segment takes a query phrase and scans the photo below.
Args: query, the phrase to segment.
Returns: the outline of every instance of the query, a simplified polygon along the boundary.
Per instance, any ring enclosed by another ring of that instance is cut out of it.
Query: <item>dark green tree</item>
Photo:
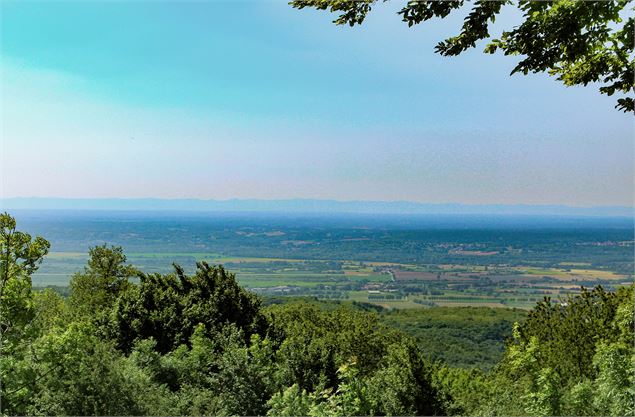
[[[227,272],[222,266],[211,266],[204,262],[198,262],[195,275],[187,275],[180,266],[174,264],[175,274],[140,274],[140,283],[122,294],[117,300],[111,314],[111,329],[113,337],[122,350],[128,353],[137,339],[155,338],[157,351],[166,353],[189,341],[197,325],[202,324],[208,335],[214,334],[227,324],[233,324],[243,331],[246,339],[255,333],[264,332],[266,323],[260,311],[260,300],[253,294],[240,287],[235,279],[235,275]]]
[[[386,355],[380,363],[380,368],[371,379],[371,393],[377,404],[377,409],[384,415],[443,415],[447,414],[438,392],[432,383],[432,369],[424,360],[421,353],[411,341],[390,345]]]
[[[513,55],[522,57],[510,74],[546,72],[568,86],[578,85],[601,84],[599,91],[610,96],[616,93],[622,95],[617,101],[616,108],[628,112],[635,112],[633,93],[635,81],[635,61],[633,56],[635,23],[633,16],[626,15],[633,10],[629,0],[587,1],[564,0],[548,1],[520,1],[515,5],[523,14],[522,21],[515,27],[503,31],[500,37],[492,39],[490,32],[490,25],[503,8],[512,5],[512,1],[493,1],[482,0],[474,2],[465,19],[459,34],[438,43],[435,51],[444,56],[455,56],[475,46],[479,40],[490,39],[484,51],[491,54],[499,50],[506,55]],[[308,7],[340,13],[334,24],[355,26],[362,23],[377,0],[294,0],[289,3],[299,9]],[[445,18],[451,13],[465,11],[465,1],[411,0],[398,12],[404,22],[411,26],[436,18]]]
[[[549,297],[538,303],[530,313],[524,323],[518,327],[519,337],[516,342],[526,346],[534,337],[541,346],[542,357],[541,361],[543,366],[547,366],[554,370],[562,379],[576,379],[593,376],[593,367],[592,363],[597,341],[615,342],[618,335],[613,325],[618,306],[625,296],[624,289],[617,293],[604,291],[603,287],[599,286],[591,290],[582,288],[580,295],[572,296],[562,302],[553,302]]]
[[[377,361],[374,373],[364,376],[360,373],[357,358],[352,357],[337,369],[337,383],[333,388],[319,384],[313,392],[302,389],[297,383],[273,395],[268,404],[271,408],[268,413],[269,416],[282,415],[335,416],[376,415],[447,415],[444,404],[438,400],[439,394],[432,384],[431,367],[424,361],[414,343],[396,343],[388,347],[387,353]]]

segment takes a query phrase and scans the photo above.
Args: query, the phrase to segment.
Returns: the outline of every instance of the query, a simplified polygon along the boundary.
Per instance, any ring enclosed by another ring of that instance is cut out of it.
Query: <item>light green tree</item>
[[[30,372],[21,365],[21,360],[24,356],[35,333],[35,328],[32,324],[35,314],[35,308],[32,290],[31,274],[36,271],[43,258],[48,252],[50,246],[49,242],[39,236],[34,239],[27,233],[16,231],[16,220],[6,212],[0,215],[0,412],[6,412],[12,405],[12,399],[22,394],[15,389],[15,382],[19,380],[18,375]]]
[[[97,313],[110,309],[119,295],[131,286],[130,279],[140,273],[133,266],[126,264],[126,258],[121,247],[104,245],[89,248],[89,259],[83,273],[75,273],[70,282],[70,305],[74,313],[81,316],[93,316]]]
[[[104,340],[97,335],[91,323],[80,321],[61,327],[54,328],[39,338],[32,344],[24,358],[14,363],[21,372],[11,379],[11,384],[7,391],[9,403],[3,411],[11,415],[152,415],[169,413],[169,393],[165,387],[153,382],[147,372],[142,369],[115,349],[111,342]]]
[[[310,408],[309,415],[318,417],[339,416],[353,416],[376,415],[375,404],[370,392],[368,381],[359,376],[355,357],[339,367],[337,371],[339,382],[338,387],[332,395],[330,389],[321,392],[312,396],[313,403]]]
[[[361,377],[356,366],[356,360],[353,358],[338,368],[337,375],[339,380],[337,389],[318,387],[315,392],[309,393],[296,384],[281,392],[274,394],[267,404],[270,408],[267,414],[269,416],[311,416],[318,417],[375,415],[374,404],[369,388],[368,381]]]
[[[25,327],[34,317],[33,301],[31,291],[31,275],[36,271],[50,247],[49,242],[39,236],[34,239],[27,233],[16,231],[16,220],[6,212],[0,215],[0,335],[1,349],[5,352],[24,335]]]
[[[633,415],[635,399],[635,350],[633,346],[633,318],[635,306],[633,295],[634,286],[630,285],[609,293],[599,286],[591,291],[583,290],[579,295],[569,298],[566,304],[552,303],[548,300],[540,303],[531,311],[527,320],[513,329],[513,338],[508,344],[504,358],[491,376],[491,400],[489,404],[479,406],[475,414],[532,415]]]
[[[612,344],[599,343],[593,362],[598,371],[598,375],[595,381],[595,390],[593,400],[594,408],[598,415],[621,415],[625,416],[634,414],[635,392],[635,357],[631,346],[616,343]]]

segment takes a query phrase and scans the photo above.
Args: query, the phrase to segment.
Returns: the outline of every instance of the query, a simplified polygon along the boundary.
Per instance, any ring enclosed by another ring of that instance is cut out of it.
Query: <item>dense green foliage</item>
[[[512,325],[525,319],[526,312],[522,310],[480,307],[441,307],[439,308],[399,310],[382,314],[382,321],[388,325],[399,329],[413,336],[421,350],[433,360],[440,360],[453,367],[490,369],[502,358],[504,347],[504,341],[512,336]]]
[[[523,322],[527,316],[527,310],[481,307],[440,307],[416,309],[392,310],[385,309],[375,304],[346,301],[321,300],[305,297],[279,296],[281,297],[264,297],[263,305],[283,306],[293,304],[302,304],[306,309],[308,305],[327,311],[337,310],[352,311],[356,314],[363,312],[376,312],[379,323],[384,327],[383,332],[398,330],[412,337],[425,357],[433,361],[439,361],[451,367],[468,368],[491,369],[502,359],[506,341],[512,337],[513,323]],[[276,311],[276,307],[269,307],[268,311]]]
[[[156,348],[162,353],[166,353],[183,344],[187,344],[197,326],[201,325],[207,335],[218,334],[226,324],[232,324],[240,329],[247,339],[254,333],[263,331],[264,323],[259,310],[260,301],[252,294],[239,287],[233,275],[229,274],[221,267],[213,267],[204,262],[199,262],[194,276],[187,276],[179,265],[175,265],[176,274],[140,274],[140,283],[123,292],[116,301],[111,313],[112,338],[117,341],[117,346],[128,353],[135,341],[153,337],[156,341]]]
[[[447,369],[440,374],[442,382],[453,399],[447,407],[455,412],[478,415],[633,415],[635,399],[634,308],[634,294],[632,285],[609,294],[600,287],[571,298],[565,303],[553,303],[548,299],[538,304],[523,324],[514,326],[513,338],[507,346],[504,358],[490,374],[479,372]]]
[[[172,274],[145,274],[127,265],[120,247],[93,247],[85,272],[75,275],[68,298],[50,290],[32,291],[28,277],[48,248],[48,242],[23,235],[14,246],[15,222],[6,214],[2,239],[4,285],[18,279],[25,283],[7,305],[27,306],[28,314],[18,313],[19,321],[3,306],[3,323],[10,323],[0,351],[0,408],[3,415],[442,415],[454,414],[495,415],[537,415],[564,414],[633,415],[633,287],[623,288],[614,294],[599,288],[568,300],[566,306],[546,300],[538,305],[522,324],[516,324],[502,359],[491,371],[457,368],[429,361],[424,344],[385,323],[404,323],[408,317],[367,311],[364,304],[323,306],[299,301],[262,307],[258,298],[237,285],[234,275],[219,267],[200,262],[194,275],[187,275],[178,265]],[[516,317],[493,313],[492,317],[480,319],[488,330],[496,332],[501,319]],[[446,316],[434,308],[423,322],[429,324]],[[455,321],[465,321],[461,315],[481,309],[465,309],[455,313]]]

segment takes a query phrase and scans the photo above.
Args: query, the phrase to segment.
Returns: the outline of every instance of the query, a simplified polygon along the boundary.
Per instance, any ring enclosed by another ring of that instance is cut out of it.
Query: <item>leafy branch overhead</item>
[[[455,56],[474,47],[479,40],[489,40],[483,52],[492,53],[500,50],[506,55],[518,55],[521,59],[510,74],[521,73],[525,74],[545,72],[563,82],[566,86],[600,84],[599,91],[609,96],[618,95],[616,108],[625,112],[635,112],[635,102],[633,96],[635,84],[635,59],[633,55],[634,45],[635,21],[631,13],[634,9],[629,0],[589,1],[558,0],[554,1],[520,1],[515,5],[510,1],[475,1],[465,19],[459,34],[438,43],[434,50],[444,56]],[[294,0],[289,3],[299,9],[310,7],[340,14],[333,23],[352,26],[362,23],[377,0]],[[409,1],[398,13],[409,27],[434,18],[444,18],[458,9],[462,11],[465,1]],[[500,38],[491,38],[490,25],[505,6],[517,7],[523,14],[522,22],[509,30],[503,30]]]

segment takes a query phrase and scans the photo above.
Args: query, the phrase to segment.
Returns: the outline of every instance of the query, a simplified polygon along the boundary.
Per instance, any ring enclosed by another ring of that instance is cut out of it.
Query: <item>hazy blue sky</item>
[[[430,202],[560,204],[579,205],[633,205],[634,118],[613,110],[613,99],[600,96],[596,88],[567,88],[545,75],[508,77],[516,58],[481,54],[482,47],[457,58],[444,58],[432,53],[435,43],[458,29],[462,16],[408,29],[394,13],[400,3],[379,4],[362,27],[335,27],[329,13],[291,9],[285,1],[201,2],[2,3],[2,190],[3,196],[216,198],[311,198],[395,200]],[[513,12],[497,22],[514,22]]]

